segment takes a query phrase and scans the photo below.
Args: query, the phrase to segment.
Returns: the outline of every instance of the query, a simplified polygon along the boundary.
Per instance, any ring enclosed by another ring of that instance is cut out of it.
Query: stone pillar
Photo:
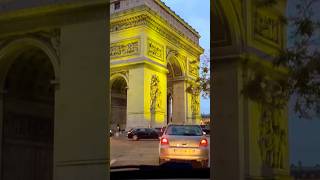
[[[163,70],[155,69],[150,65],[142,64],[138,66],[129,70],[129,84],[127,94],[127,125],[126,130],[135,127],[159,127],[163,126],[166,122],[167,95],[167,85],[166,74]],[[154,112],[152,112],[151,107],[151,94],[152,94],[151,90],[152,76],[157,76],[159,83],[156,88],[157,88],[156,100],[155,105],[156,107]]]
[[[147,127],[149,123],[145,120],[144,115],[144,67],[142,66],[138,66],[140,67],[133,68],[129,70],[128,86],[127,93],[127,121],[126,130],[128,130],[134,127]]]
[[[185,80],[175,80],[173,83],[173,94],[172,121],[174,123],[184,123],[187,119],[187,99],[186,84]]]
[[[59,87],[56,91],[55,98],[55,114],[54,147],[54,180],[70,180],[74,179],[81,180],[104,179],[108,178],[108,161],[107,134],[109,128],[107,114],[107,110],[109,103],[107,84],[109,78],[107,75],[108,69],[107,44],[109,36],[106,26],[106,20],[95,20],[95,21],[66,25],[61,28],[61,45],[60,50],[61,70]]]
[[[215,61],[214,68],[214,72],[215,82],[213,88],[213,106],[211,107],[213,114],[213,126],[212,135],[213,143],[211,144],[212,156],[211,166],[214,179],[219,180],[229,179],[238,180],[251,179],[249,180],[272,179],[279,179],[283,180],[292,179],[289,175],[289,168],[288,137],[287,124],[288,118],[286,109],[280,110],[280,113],[268,120],[277,121],[281,127],[284,134],[281,138],[277,138],[275,133],[269,134],[273,137],[265,136],[261,125],[262,121],[261,116],[262,112],[261,107],[242,95],[242,91],[246,75],[248,70],[244,69],[241,63],[241,59],[233,58],[224,58]],[[276,146],[281,147],[277,144],[281,144],[282,154],[282,167],[275,165],[269,166],[264,160],[264,155],[267,150],[269,154],[273,154],[279,150],[272,145],[271,150],[261,147],[261,141],[263,137],[264,141],[266,138]],[[276,73],[271,70],[270,72]]]
[[[237,62],[233,61],[232,63],[216,62],[214,66],[215,70],[214,72],[215,82],[213,88],[214,97],[212,97],[213,101],[213,106],[211,107],[214,116],[213,122],[212,139],[215,139],[211,145],[213,157],[212,156],[213,161],[210,162],[214,172],[213,173],[214,179],[219,180],[228,179],[237,180],[241,180],[245,179],[244,174],[245,174],[244,149],[244,135],[243,112],[243,100],[240,95],[240,87],[241,87],[239,79],[240,69]]]

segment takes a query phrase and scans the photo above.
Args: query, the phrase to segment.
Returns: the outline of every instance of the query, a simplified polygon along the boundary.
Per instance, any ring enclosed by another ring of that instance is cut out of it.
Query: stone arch
[[[126,75],[122,73],[116,73],[112,75],[111,74],[110,81],[110,86],[111,88],[113,83],[116,79],[121,78],[122,78],[126,81],[127,87],[128,88],[129,88],[128,85],[129,85],[129,81]]]
[[[1,129],[2,135],[1,139],[2,143],[1,148],[1,162],[2,166],[1,179],[15,179],[24,176],[24,179],[38,179],[51,180],[53,177],[53,144],[55,111],[55,89],[53,81],[59,76],[58,59],[53,49],[45,43],[36,39],[30,38],[24,38],[12,41],[7,44],[0,51],[0,85],[1,91],[0,104],[2,108],[0,120],[3,125]],[[16,138],[19,143],[12,145]],[[34,171],[41,167],[43,171]],[[9,165],[13,163],[15,166]],[[29,161],[25,160],[29,158]]]
[[[127,97],[128,81],[126,76],[120,73],[117,73],[111,77],[110,85],[111,89],[110,91],[111,95],[110,94],[111,100],[111,129],[116,130],[119,124],[121,130],[125,130],[127,125]]]
[[[60,67],[57,53],[56,52],[52,46],[47,43],[43,42],[43,41],[36,38],[29,37],[25,37],[23,38],[16,39],[14,40],[9,42],[1,49],[0,50],[0,64],[2,64],[4,60],[5,61],[11,61],[7,59],[12,59],[12,55],[22,49],[26,47],[34,47],[39,49],[43,51],[49,58],[53,67],[56,79],[59,80],[60,72]],[[0,71],[0,77],[5,75],[1,73],[7,73],[4,71]]]
[[[180,122],[184,121],[185,118],[186,120],[186,113],[185,109],[186,105],[186,97],[187,95],[185,90],[186,82],[184,78],[186,74],[186,68],[183,61],[182,60],[181,55],[175,50],[169,50],[168,54],[167,55],[167,67],[168,71],[167,78],[167,118],[166,116],[167,123],[172,122]]]
[[[229,51],[228,51],[224,48],[224,52],[226,52],[225,54],[235,53],[239,53],[241,51],[241,47],[243,44],[244,31],[244,27],[241,18],[240,19],[239,9],[241,9],[240,4],[238,4],[234,1],[233,0],[229,1],[217,0],[219,1],[214,1],[213,8],[214,12],[213,12],[215,25],[213,29],[214,35],[215,33],[216,35],[219,30],[223,29],[224,33],[226,37],[213,37],[213,49],[214,51],[218,51],[218,53],[213,53],[217,55],[217,56],[220,55],[219,48],[224,47],[229,47]],[[221,41],[222,39],[220,38],[226,38],[223,40],[225,40],[229,42],[224,42],[224,44],[219,44],[215,43],[215,40]]]
[[[167,67],[169,71],[169,73],[172,72],[174,77],[183,76],[186,74],[186,70],[184,65],[178,57],[178,52],[173,50],[168,54],[167,59]]]

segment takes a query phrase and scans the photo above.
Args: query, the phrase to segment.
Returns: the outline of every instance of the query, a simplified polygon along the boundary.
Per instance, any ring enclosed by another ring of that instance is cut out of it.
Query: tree
[[[244,61],[243,68],[249,68],[251,72],[248,76],[242,92],[248,98],[263,105],[271,110],[276,109],[281,109],[287,106],[290,98],[293,97],[294,109],[299,117],[308,118],[313,113],[320,113],[320,35],[320,24],[315,15],[313,9],[320,0],[300,0],[296,6],[296,14],[292,17],[282,17],[282,22],[286,24],[291,31],[289,37],[289,46],[281,51],[272,61],[272,68],[278,69],[281,75],[277,74],[268,73],[266,69],[256,64],[250,64]],[[205,55],[205,59],[200,67],[199,89],[206,98],[210,95],[209,60]],[[275,6],[278,2],[275,0],[260,0],[261,6]]]
[[[246,96],[255,101],[259,101],[273,109],[286,107],[290,97],[294,97],[294,109],[299,117],[309,118],[311,114],[320,112],[320,50],[319,45],[320,39],[319,35],[320,31],[320,27],[312,7],[316,7],[317,0],[300,0],[296,6],[296,14],[292,17],[285,17],[283,22],[287,23],[288,27],[291,31],[288,38],[289,42],[288,47],[280,52],[273,60],[273,68],[280,68],[284,70],[284,75],[279,78],[272,78],[265,76],[263,72],[258,67],[255,72],[254,77],[247,82],[243,91]],[[269,6],[276,5],[276,3],[271,0],[265,4]]]

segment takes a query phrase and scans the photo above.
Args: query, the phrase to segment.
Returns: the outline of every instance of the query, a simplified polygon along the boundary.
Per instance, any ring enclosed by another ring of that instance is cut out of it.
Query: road
[[[125,135],[121,135],[118,137],[115,136],[110,138],[110,158],[111,156],[110,165],[113,166],[136,165],[159,165],[158,158],[158,146],[159,140],[142,140],[136,141],[128,140],[126,136]],[[210,137],[206,137],[208,138],[208,142],[210,143]]]

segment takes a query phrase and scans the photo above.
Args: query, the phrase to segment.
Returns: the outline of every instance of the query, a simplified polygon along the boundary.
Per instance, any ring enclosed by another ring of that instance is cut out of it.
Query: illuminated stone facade
[[[108,95],[106,88],[109,79],[106,78],[108,56],[106,52],[109,35],[106,26],[108,22],[105,17],[108,11],[105,0],[92,0],[88,1],[76,0],[61,0],[57,1],[47,0],[0,0],[0,130],[0,180],[14,180],[18,179],[31,180],[69,180],[108,179],[107,167],[109,166],[106,145],[106,135],[108,127],[107,118],[107,103]]]
[[[261,70],[264,76],[272,79],[284,77],[286,69],[281,68],[275,69],[271,62],[281,50],[285,49],[286,41],[286,25],[282,22],[286,9],[286,0],[275,1],[276,4],[271,6],[263,6],[259,0],[240,1],[236,0],[216,0],[212,10],[212,15],[214,26],[213,30],[214,34],[212,41],[213,49],[213,56],[212,60],[214,69],[213,73],[214,81],[213,92],[214,96],[212,113],[214,121],[211,138],[214,139],[213,161],[210,163],[214,170],[212,173],[215,179],[235,179],[266,180],[273,179],[286,180],[293,179],[290,177],[289,162],[288,123],[288,112],[286,108],[275,110],[271,112],[266,110],[265,105],[254,102],[242,93],[246,83],[257,69]]]
[[[129,129],[133,127],[160,127],[170,122],[185,123],[200,123],[200,97],[185,90],[196,83],[195,81],[199,76],[199,60],[203,50],[199,45],[199,41],[200,35],[195,30],[159,0],[141,0],[137,1],[127,0],[121,0],[119,1],[111,1],[110,10],[111,15],[110,30],[111,45],[110,49],[111,65],[111,85],[115,93],[111,93],[112,108],[111,112],[112,116],[111,124],[113,129],[118,123],[122,129]],[[119,89],[124,87],[128,90],[120,97]],[[126,84],[117,83],[120,78],[125,79]],[[119,106],[120,101],[127,101]],[[120,115],[126,112],[126,116]],[[116,85],[112,86],[115,81]]]

